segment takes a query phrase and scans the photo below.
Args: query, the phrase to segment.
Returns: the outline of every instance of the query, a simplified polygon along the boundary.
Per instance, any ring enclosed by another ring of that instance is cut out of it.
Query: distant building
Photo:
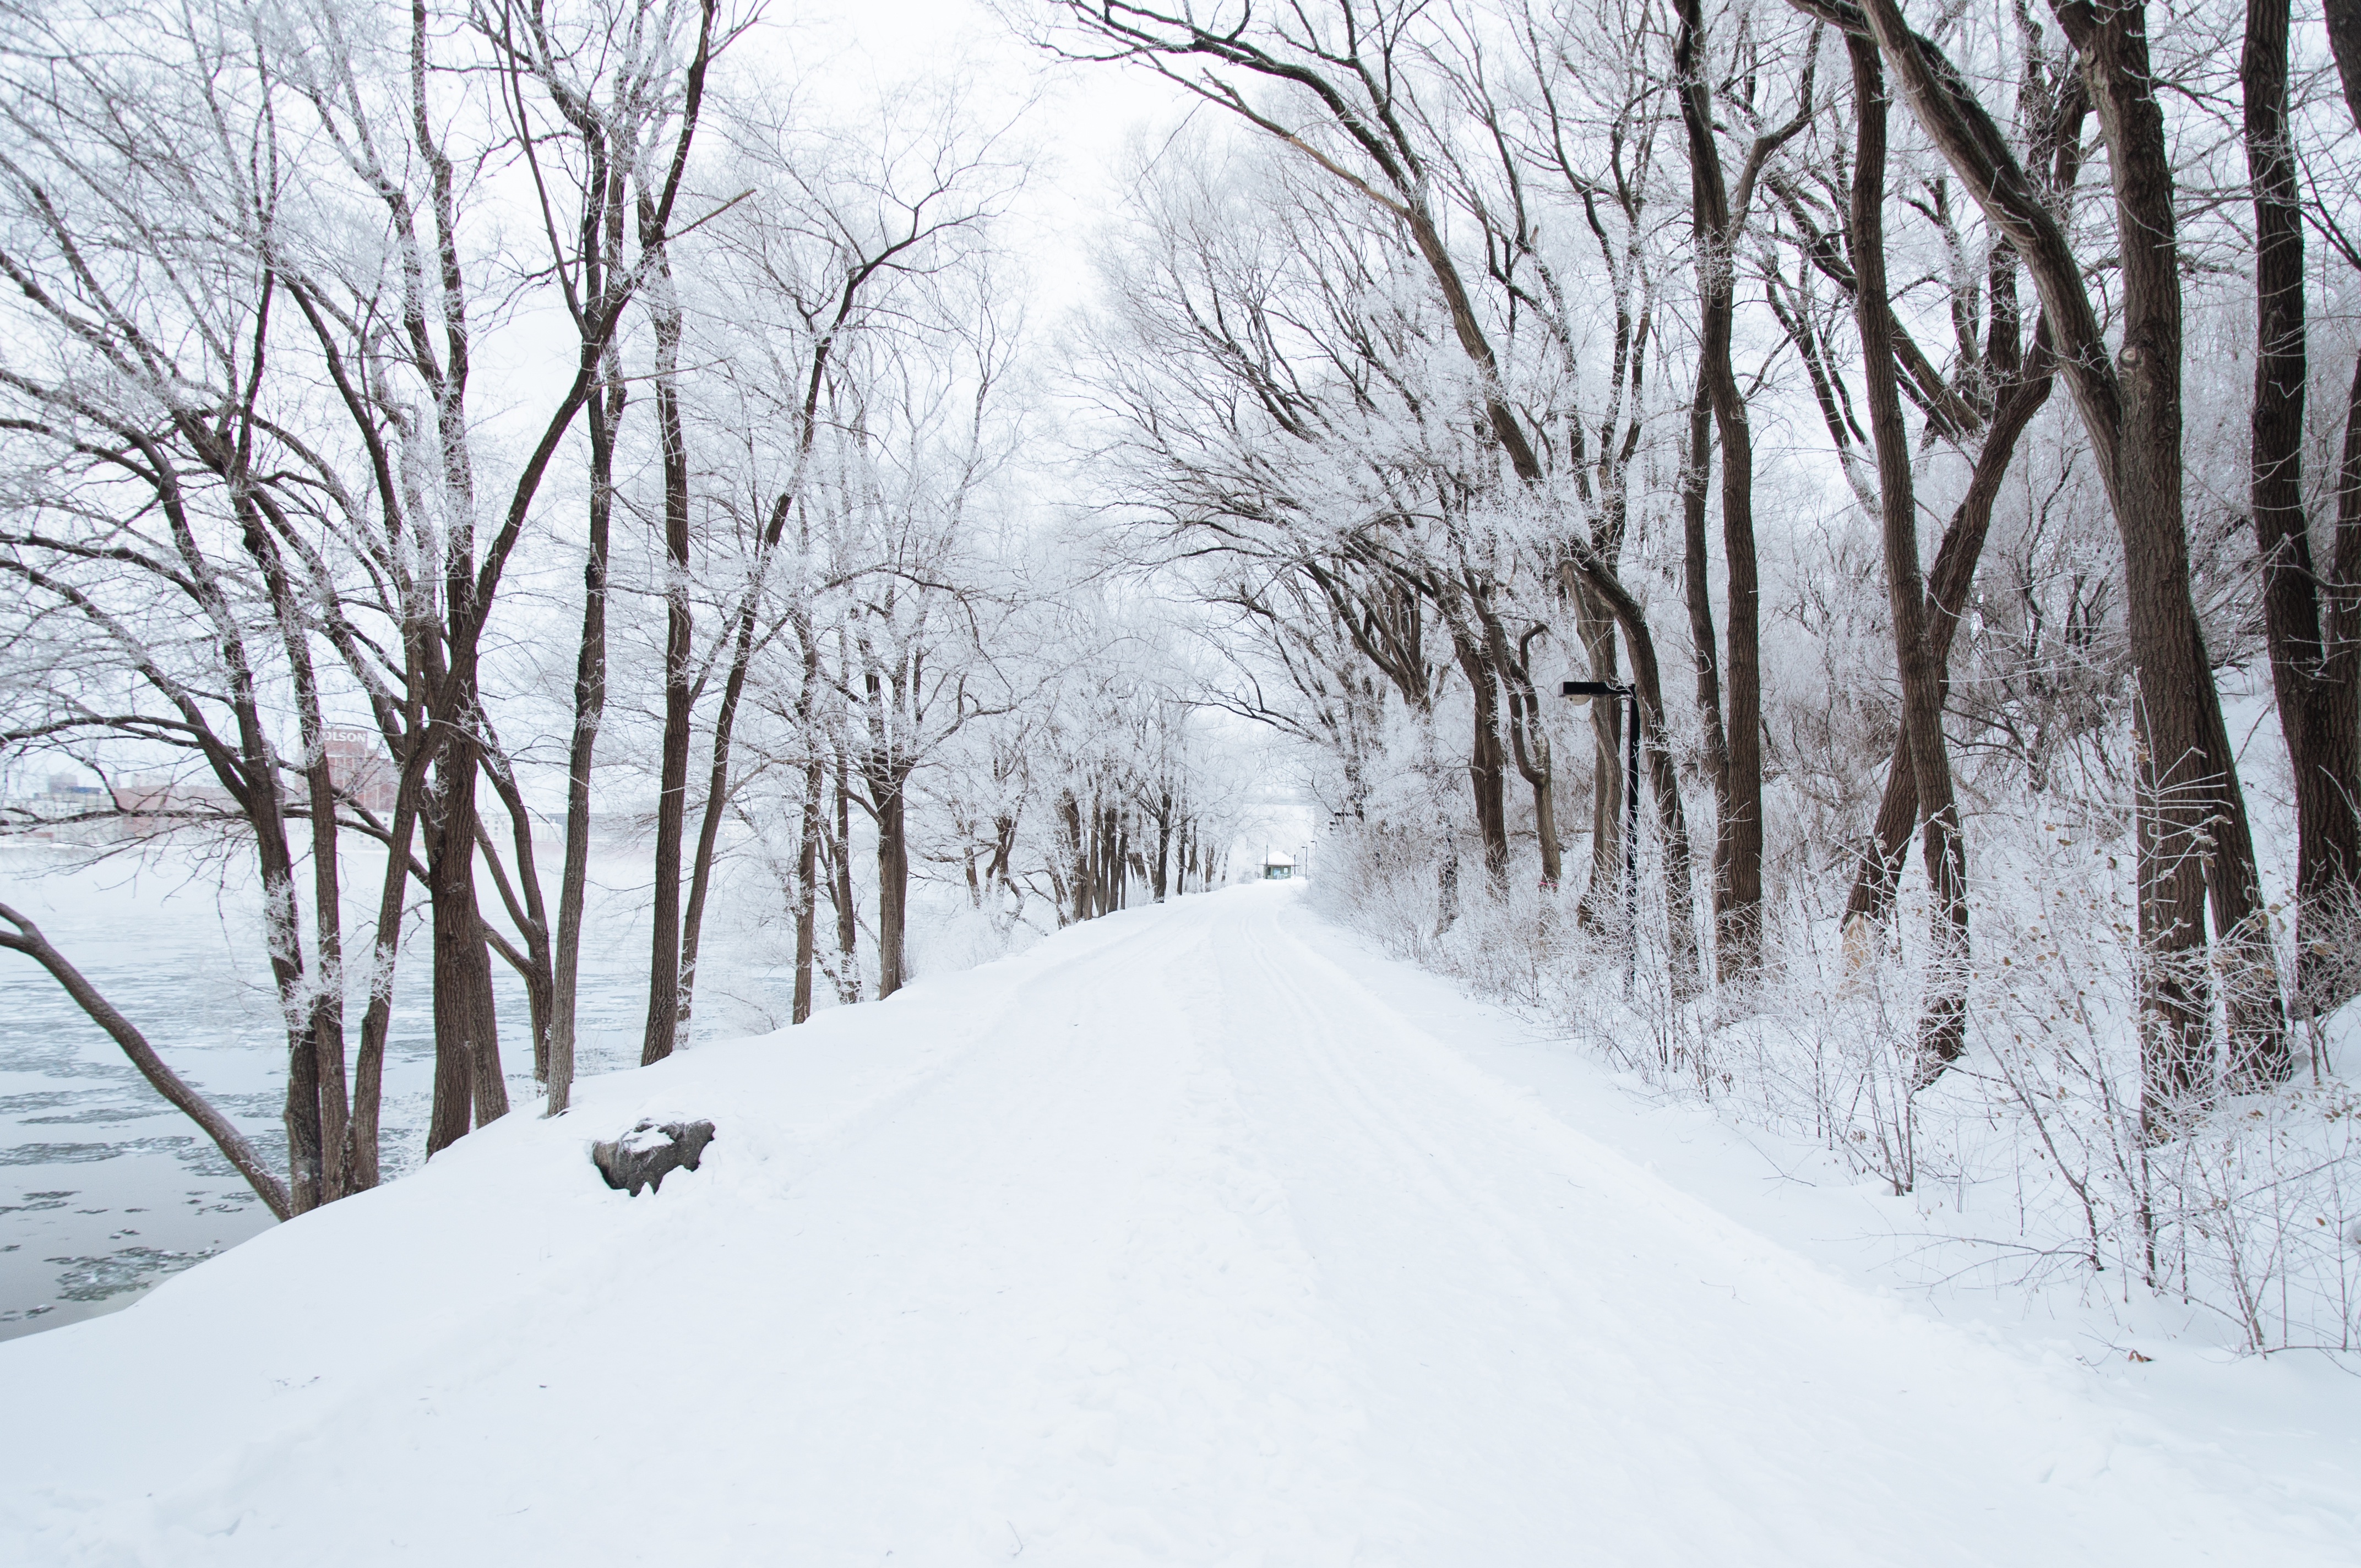
[[[134,819],[138,830],[150,830],[157,825],[151,818],[218,815],[235,810],[236,802],[226,790],[214,784],[179,781],[159,775],[125,779],[116,784],[115,797],[121,809]]]
[[[1293,876],[1296,863],[1293,858],[1280,851],[1268,850],[1262,864],[1264,880],[1288,880]]]
[[[335,727],[328,729],[324,741],[331,779],[338,793],[369,812],[382,814],[392,810],[399,779],[390,759],[381,751],[377,735],[367,729],[351,727]]]

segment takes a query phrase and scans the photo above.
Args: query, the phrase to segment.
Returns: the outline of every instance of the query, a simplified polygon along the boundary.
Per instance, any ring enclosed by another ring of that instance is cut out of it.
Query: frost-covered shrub
[[[1398,832],[1379,828],[1338,835],[1323,850],[1320,874],[1310,884],[1313,904],[1374,938],[1389,955],[1440,968],[1435,943],[1444,924],[1444,891],[1439,875],[1443,861],[1435,847]]]

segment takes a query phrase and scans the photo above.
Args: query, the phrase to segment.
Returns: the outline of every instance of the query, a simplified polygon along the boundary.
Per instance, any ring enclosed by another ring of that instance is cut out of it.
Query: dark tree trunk
[[[353,1076],[352,1113],[348,1127],[346,1166],[349,1185],[355,1191],[373,1188],[380,1180],[380,1128],[384,1054],[390,1025],[393,980],[398,959],[421,795],[425,791],[431,751],[423,725],[413,723],[399,781],[387,841],[388,859],[373,936],[369,994]]]
[[[817,952],[817,885],[825,784],[825,765],[815,727],[817,700],[820,678],[819,646],[807,625],[800,627],[802,645],[802,684],[796,711],[796,733],[807,750],[803,768],[795,896],[796,950],[792,1023],[802,1024],[812,1014],[814,970]]]
[[[1117,830],[1114,806],[1103,804],[1098,808],[1093,853],[1094,881],[1093,917],[1103,917],[1116,909],[1116,881],[1120,873],[1116,845]]]
[[[800,1024],[811,1018],[814,999],[814,970],[817,948],[817,903],[818,857],[824,784],[823,764],[816,752],[806,763],[796,870],[795,917],[797,945],[791,1023]]]
[[[1620,922],[1624,801],[1623,730],[1625,709],[1621,701],[1594,701],[1589,705],[1588,718],[1594,744],[1589,870],[1575,911],[1577,923],[1588,930]],[[1571,596],[1591,679],[1614,683],[1620,678],[1614,621],[1587,586],[1576,579]]]
[[[1558,887],[1563,872],[1561,846],[1556,832],[1553,760],[1534,694],[1529,689],[1510,693],[1511,758],[1532,794],[1543,887],[1553,892]]]
[[[2351,758],[2361,744],[2361,358],[2356,358],[2348,390],[2344,440],[2336,491],[2333,555],[2324,609],[2326,627],[2323,685],[2334,696],[2329,710],[2329,734],[2323,744],[2339,757]],[[2326,10],[2331,44],[2350,115],[2361,129],[2361,0],[2327,0]],[[2316,1013],[2350,998],[2323,974],[2308,992],[2305,1002]]]
[[[2020,376],[2007,383],[1989,426],[1965,494],[1945,530],[1928,581],[1928,645],[1946,695],[1948,659],[1966,605],[2000,488],[2022,433],[2050,394],[2056,376],[2046,335],[2037,333],[2035,353]],[[1897,892],[1903,852],[1917,823],[1919,796],[1906,726],[1898,736],[1872,834],[1849,896],[1845,919],[1848,943],[1866,942],[1865,923],[1883,920]]]
[[[1729,786],[1729,749],[1723,721],[1718,639],[1711,604],[1708,529],[1708,495],[1713,451],[1712,401],[1709,387],[1701,373],[1688,412],[1687,459],[1681,473],[1680,488],[1684,526],[1684,586],[1696,664],[1697,705],[1704,740],[1703,764],[1715,796],[1718,813],[1726,813]]]
[[[1116,836],[1113,864],[1114,881],[1112,908],[1119,910],[1127,907],[1128,886],[1133,862],[1131,845],[1132,818],[1127,809],[1116,817]]]
[[[675,1047],[681,1008],[682,860],[691,725],[693,627],[688,592],[689,552],[688,468],[679,401],[678,360],[683,324],[667,258],[658,261],[659,291],[652,311],[656,338],[655,399],[662,452],[666,620],[664,670],[664,713],[653,872],[653,906],[648,1007],[642,1057],[643,1066],[669,1056]]]
[[[2182,491],[2181,311],[2171,165],[2151,70],[2144,5],[2125,5],[2098,12],[2094,26],[2074,42],[2089,62],[2094,102],[2106,135],[2119,217],[2124,323],[2115,507],[2125,528],[2127,604],[2147,741],[2141,843],[2149,868],[2141,902],[2141,928],[2154,965],[2152,1056],[2147,1124],[2159,1133],[2177,1124],[2182,1107],[2207,1098],[2205,909],[2210,897],[2216,930],[2241,959],[2224,968],[2233,1058],[2281,1076],[2287,1049],[2235,763],[2191,596]]]
[[[875,796],[879,885],[879,982],[876,995],[881,1001],[894,994],[905,984],[908,872],[906,801],[906,768],[890,762],[869,779],[869,786]]]
[[[1072,789],[1062,791],[1058,808],[1066,870],[1059,880],[1062,883],[1059,920],[1061,927],[1087,918],[1087,855],[1081,805]]]
[[[691,1021],[704,915],[711,887],[720,823],[730,798],[730,766],[735,720],[751,665],[753,609],[751,596],[737,641],[737,649],[715,719],[706,797],[690,868],[688,898],[683,919],[678,993],[678,1027],[686,1028]]]
[[[1488,884],[1496,892],[1506,889],[1508,851],[1504,794],[1507,761],[1499,732],[1499,699],[1494,673],[1481,648],[1455,629],[1454,641],[1456,659],[1470,685],[1473,730],[1468,766],[1473,814],[1479,837]]]
[[[533,817],[497,737],[486,728],[482,747],[488,774],[510,817],[515,875],[508,876],[488,832],[479,825],[478,842],[505,910],[524,943],[521,948],[487,927],[487,938],[525,984],[533,1044],[535,1080],[546,1084],[548,1059],[548,1036],[555,992],[550,931],[533,839]]]
[[[477,782],[481,758],[474,729],[473,668],[471,661],[455,665],[446,678],[459,695],[435,722],[435,784],[424,815],[434,941],[433,983],[436,1041],[434,1100],[428,1135],[430,1156],[508,1110],[499,1049],[491,972],[478,902],[474,865],[477,849]]]
[[[316,700],[304,701],[308,762],[306,775],[310,801],[318,974],[309,1024],[312,1066],[310,1091],[317,1107],[313,1122],[320,1150],[319,1201],[333,1201],[353,1190],[347,1168],[349,1122],[344,1021],[345,987],[335,795]]]
[[[2331,49],[2350,116],[2357,127],[2361,127],[2361,0],[2324,0],[2324,12]]]
[[[1159,794],[1157,819],[1158,833],[1156,855],[1153,862],[1151,890],[1154,902],[1161,904],[1168,898],[1168,874],[1172,836],[1172,800],[1169,790]]]
[[[2349,752],[2353,737],[2361,733],[2361,356],[2356,357],[2348,394],[2336,497],[2332,592],[2327,608],[2327,641],[2330,673],[2327,683],[2339,696],[2335,719]]]
[[[2248,0],[2241,75],[2245,102],[2245,136],[2256,215],[2257,337],[2254,395],[2250,417],[2251,509],[2263,575],[2265,617],[2275,694],[2293,774],[2298,839],[2298,1005],[2336,1004],[2322,982],[2331,968],[2315,956],[2314,925],[2344,916],[2360,868],[2361,762],[2351,722],[2350,662],[2329,659],[2301,483],[2307,366],[2302,222],[2288,116],[2290,0]],[[2251,1090],[2279,1080],[2292,1067],[2288,1052],[2239,1054],[2229,1064],[2234,1087]]]
[[[2180,309],[2171,170],[2149,62],[2143,5],[2064,9],[2059,16],[2081,58],[2108,145],[2117,213],[2122,348],[2109,356],[2077,261],[2057,220],[1957,70],[1906,24],[1895,0],[1867,0],[1866,17],[1921,125],[2034,276],[2123,538],[2129,639],[2138,683],[2138,813],[2144,1124],[2150,1136],[2168,1135],[2210,1091],[2206,1043],[2210,994],[2205,926],[2208,902],[2224,945],[2233,1054],[2267,1061],[2287,1050],[2272,962],[2258,905],[2252,844],[2231,750],[2191,596],[2181,488]]]
[[[589,454],[588,537],[584,567],[585,599],[574,691],[574,721],[568,761],[567,809],[553,972],[554,994],[549,1035],[546,1114],[559,1115],[568,1108],[576,1065],[580,954],[591,824],[591,776],[606,697],[607,652],[606,612],[612,509],[615,442],[629,387],[610,352],[602,385],[586,405]]]
[[[1930,643],[1929,615],[1919,564],[1911,456],[1896,378],[1883,230],[1887,104],[1877,47],[1872,38],[1847,38],[1855,92],[1857,143],[1850,205],[1851,253],[1856,276],[1855,306],[1879,481],[1883,541],[1903,701],[1903,726],[1921,808],[1926,866],[1933,904],[1919,1036],[1918,1080],[1927,1083],[1964,1052],[1969,929],[1964,846],[1941,719],[1943,698],[1940,664]]]
[[[837,981],[838,1001],[845,1005],[859,1003],[864,986],[858,964],[858,927],[851,872],[851,796],[848,762],[840,747],[835,755],[833,837],[830,844],[831,894],[836,921],[840,967]]]
[[[1716,971],[1725,983],[1746,979],[1761,969],[1763,938],[1763,824],[1758,573],[1752,512],[1752,432],[1731,356],[1735,281],[1733,214],[1712,126],[1712,91],[1703,73],[1703,0],[1680,0],[1675,62],[1689,151],[1701,324],[1699,376],[1709,397],[1721,450],[1721,499],[1725,569],[1727,719],[1721,796],[1717,816],[1714,868]]]
[[[1097,913],[1101,917],[1120,908],[1122,875],[1121,827],[1117,809],[1112,804],[1101,806],[1101,830],[1097,845],[1098,891]]]
[[[1470,602],[1480,620],[1484,638],[1483,652],[1506,693],[1509,756],[1532,793],[1543,888],[1555,891],[1562,873],[1561,853],[1555,828],[1553,756],[1548,734],[1543,721],[1538,693],[1531,678],[1531,649],[1544,629],[1536,624],[1512,647],[1505,627],[1484,594],[1471,592]]]

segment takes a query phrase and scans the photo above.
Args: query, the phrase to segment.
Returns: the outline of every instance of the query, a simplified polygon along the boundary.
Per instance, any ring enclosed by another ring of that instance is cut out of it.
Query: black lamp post
[[[1600,696],[1616,698],[1628,706],[1623,883],[1628,929],[1635,945],[1637,938],[1636,882],[1636,839],[1641,728],[1641,714],[1635,688],[1626,684],[1606,681],[1568,679],[1561,683],[1561,696],[1585,703]]]

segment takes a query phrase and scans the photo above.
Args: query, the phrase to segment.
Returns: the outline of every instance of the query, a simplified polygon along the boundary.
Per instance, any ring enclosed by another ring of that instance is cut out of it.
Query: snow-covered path
[[[1294,890],[1273,886],[1187,900],[1076,928],[1024,956],[782,1034],[597,1081],[561,1124],[512,1118],[382,1191],[281,1228],[170,1284],[128,1312],[0,1346],[0,1563],[826,1564],[1708,1564],[2354,1563],[2357,1551],[2340,1500],[2291,1496],[2239,1457],[2135,1420],[2063,1372],[1928,1320],[1780,1248],[1574,1128],[1395,1009],[1340,963]],[[641,1115],[688,1113],[720,1124],[705,1168],[632,1201],[598,1185],[581,1146]]]

